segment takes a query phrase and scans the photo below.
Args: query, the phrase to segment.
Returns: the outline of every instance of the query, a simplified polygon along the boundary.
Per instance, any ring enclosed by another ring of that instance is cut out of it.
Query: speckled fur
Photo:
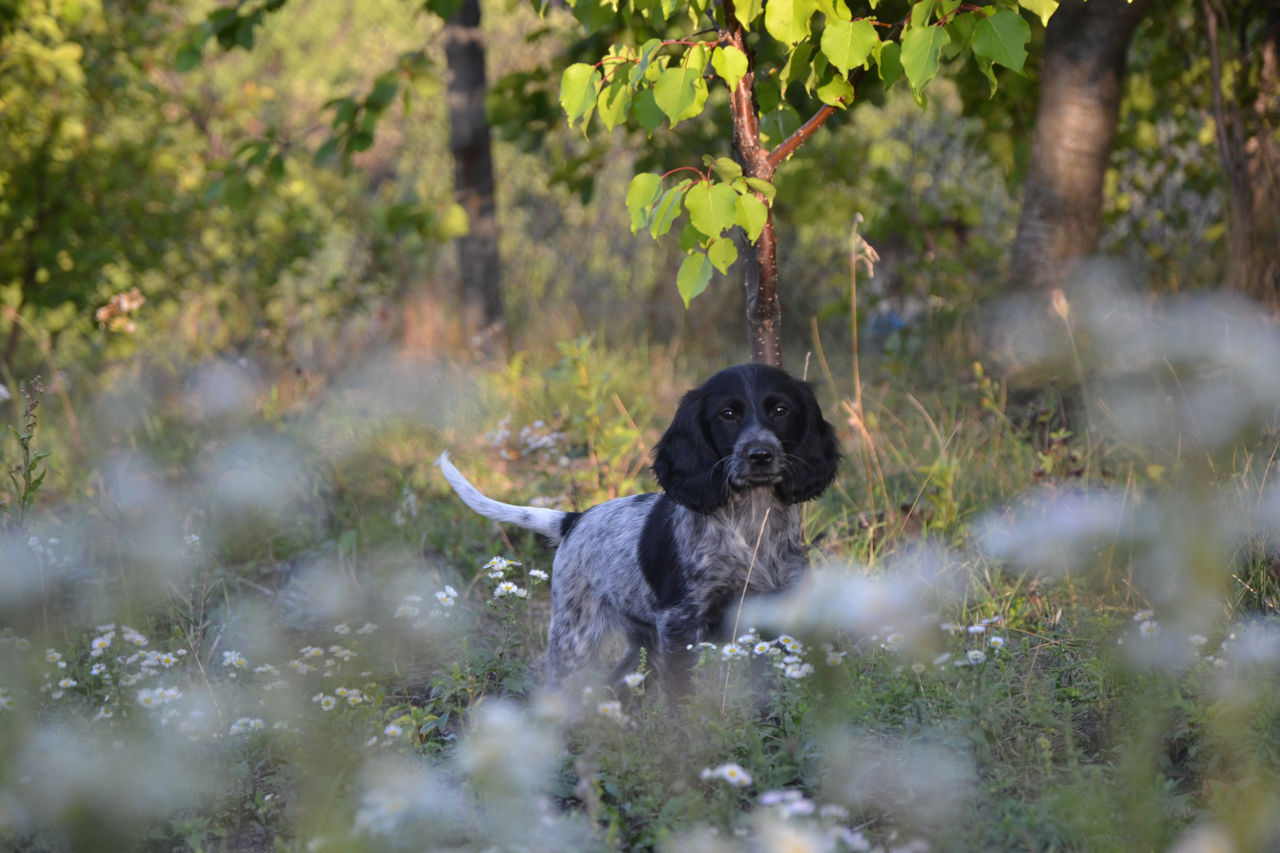
[[[730,636],[742,597],[782,592],[797,582],[808,566],[799,505],[823,492],[834,477],[839,458],[837,443],[808,385],[763,365],[743,365],[726,369],[686,395],[656,450],[654,470],[665,492],[624,497],[593,506],[580,515],[504,504],[481,495],[442,455],[440,465],[446,477],[467,504],[483,515],[530,528],[561,544],[552,567],[552,611],[543,675],[553,684],[595,666],[605,638],[618,633],[626,638],[630,651],[614,670],[615,679],[635,666],[642,648],[667,682],[679,690],[688,676],[690,644]]]

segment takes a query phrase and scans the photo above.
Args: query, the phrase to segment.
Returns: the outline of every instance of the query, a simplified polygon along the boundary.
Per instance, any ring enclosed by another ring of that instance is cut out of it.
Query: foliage
[[[589,122],[597,114],[608,131],[631,119],[652,136],[665,119],[671,128],[702,114],[711,102],[707,79],[723,84],[729,116],[718,125],[733,134],[733,157],[705,155],[705,171],[686,167],[636,175],[626,196],[634,233],[646,229],[655,238],[668,232],[683,211],[689,214],[679,242],[688,254],[677,276],[677,287],[686,304],[706,289],[714,268],[725,274],[738,257],[737,245],[729,233],[739,227],[749,244],[756,244],[769,222],[774,169],[838,109],[853,107],[858,84],[873,67],[884,90],[903,77],[916,99],[923,102],[925,89],[944,63],[971,56],[996,92],[995,65],[1021,73],[1031,29],[1019,13],[1020,5],[968,7],[955,2],[877,5],[865,10],[845,4],[804,1],[763,4],[691,6],[685,23],[676,5],[576,3],[573,11],[589,32],[608,25],[616,14],[629,40],[613,43],[599,62],[569,64],[561,77],[560,102],[570,124]],[[704,14],[711,29],[701,30]],[[801,109],[813,115],[804,123]],[[1046,18],[1054,3],[1042,8]]]

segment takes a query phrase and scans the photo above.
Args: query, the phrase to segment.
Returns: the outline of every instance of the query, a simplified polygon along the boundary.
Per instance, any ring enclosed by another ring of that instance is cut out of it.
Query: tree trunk
[[[1273,308],[1280,306],[1280,158],[1280,148],[1274,140],[1280,112],[1280,1],[1256,2],[1234,17],[1220,0],[1200,0],[1211,67],[1212,106],[1218,150],[1227,182],[1228,257],[1225,286],[1258,298]],[[1226,98],[1224,78],[1228,62],[1232,65],[1233,88],[1239,95],[1234,101]],[[1249,15],[1259,16],[1260,37],[1247,39]],[[1239,56],[1230,48],[1239,43]]]
[[[506,341],[495,203],[490,129],[485,108],[486,82],[486,61],[479,0],[463,0],[462,5],[445,24],[445,49],[448,68],[447,100],[450,122],[450,149],[454,164],[456,198],[469,217],[469,233],[457,240],[460,291],[464,328],[469,342],[488,357],[502,354]]]
[[[1059,286],[1075,264],[1094,250],[1099,232],[1104,179],[1117,125],[1127,50],[1132,34],[1147,8],[1148,0],[1064,0],[1052,17],[1046,31],[1040,82],[1040,98],[1021,215],[1012,252],[1010,288],[1048,290]]]
[[[781,308],[778,293],[778,273],[776,253],[776,236],[771,208],[764,227],[754,246],[747,245],[744,238],[744,284],[748,341],[752,361],[782,367],[781,326]],[[760,142],[759,119],[754,93],[754,58],[744,31],[735,19],[732,2],[725,2],[725,16],[731,43],[749,57],[749,70],[729,95],[733,122],[733,147],[737,161],[741,164],[746,176],[772,181],[776,171],[776,165]]]

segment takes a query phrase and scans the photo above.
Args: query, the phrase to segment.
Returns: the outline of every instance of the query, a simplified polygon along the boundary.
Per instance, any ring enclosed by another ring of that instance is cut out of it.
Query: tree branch
[[[775,169],[835,114],[837,108],[830,105],[825,105],[785,140],[769,153],[767,159],[771,166]],[[857,87],[865,75],[866,67],[860,67],[850,74],[848,79],[856,94]]]

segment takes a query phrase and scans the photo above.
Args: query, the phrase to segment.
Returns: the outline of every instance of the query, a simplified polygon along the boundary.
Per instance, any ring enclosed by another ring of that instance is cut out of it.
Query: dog
[[[606,635],[624,634],[630,648],[611,676],[614,683],[637,666],[643,648],[659,678],[677,693],[687,691],[697,643],[726,637],[733,631],[736,606],[745,596],[779,593],[794,586],[809,566],[799,505],[817,497],[834,481],[841,456],[834,430],[823,416],[811,386],[776,368],[754,363],[726,368],[683,396],[672,421],[656,446],[652,469],[663,492],[617,498],[578,512],[505,504],[479,493],[442,453],[438,463],[447,481],[469,508],[489,518],[534,530],[559,547],[553,563],[548,647],[542,664],[543,676],[551,686],[592,667]]]

